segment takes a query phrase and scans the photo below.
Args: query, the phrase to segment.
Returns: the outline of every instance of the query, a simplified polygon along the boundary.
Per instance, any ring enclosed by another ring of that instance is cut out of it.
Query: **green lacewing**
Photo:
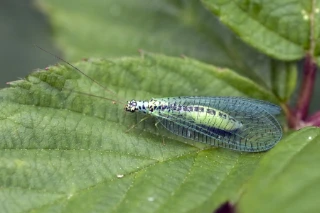
[[[259,152],[271,149],[282,137],[282,128],[274,116],[280,113],[281,109],[279,106],[265,101],[240,97],[213,97],[191,96],[189,97],[176,97],[154,98],[147,100],[138,101],[134,100],[128,101],[125,106],[125,111],[132,112],[141,112],[155,117],[162,126],[174,134],[199,142],[209,144],[213,146],[226,148],[238,151],[251,152]],[[114,92],[108,89],[76,67],[63,59],[37,46],[40,49],[54,56],[107,91],[114,94]]]

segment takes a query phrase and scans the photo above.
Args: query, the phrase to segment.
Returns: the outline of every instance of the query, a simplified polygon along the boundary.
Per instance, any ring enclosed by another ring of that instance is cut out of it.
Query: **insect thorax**
[[[129,101],[125,108],[127,112],[128,111],[133,112],[137,111],[150,114],[156,117],[166,118],[173,121],[179,119],[185,119],[193,123],[199,124],[211,128],[215,128],[227,131],[233,131],[238,129],[242,127],[242,122],[235,119],[228,114],[222,111],[209,106],[199,105],[187,104],[182,101],[173,101],[169,99],[163,98],[165,99],[152,99],[149,101],[134,101],[136,100]]]

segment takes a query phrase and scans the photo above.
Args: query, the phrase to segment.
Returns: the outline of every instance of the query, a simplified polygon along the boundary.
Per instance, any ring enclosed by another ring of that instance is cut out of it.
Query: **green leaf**
[[[281,102],[287,103],[290,99],[291,96],[296,88],[297,78],[298,72],[296,63],[274,61],[272,64],[272,70],[271,74],[272,82],[272,89],[274,93],[275,94],[283,101]]]
[[[10,87],[0,91],[0,188],[0,212],[149,212],[211,212],[226,200],[236,201],[245,184],[257,167],[263,153],[249,154],[211,147],[175,136],[160,127],[155,127],[154,117],[138,123],[144,116],[136,113],[124,113],[123,108],[123,99],[149,99],[153,97],[188,95],[228,95],[247,96],[272,100],[276,99],[256,84],[227,69],[216,68],[188,58],[174,58],[158,55],[146,54],[139,58],[125,58],[109,60],[92,59],[75,64],[81,69],[109,90],[104,90],[84,76],[66,66],[51,67],[31,74],[24,80],[12,82]],[[117,100],[115,104],[108,100],[87,95],[81,93],[88,93]],[[135,128],[128,130],[135,123]],[[116,94],[110,93],[112,89]]]
[[[320,150],[320,128],[305,128],[294,133],[282,140],[281,143],[265,155],[261,161],[260,165],[249,184],[247,189],[241,198],[239,204],[239,212],[253,213],[258,212],[262,213],[267,212],[296,213],[306,212],[317,213],[320,209],[318,201],[320,188],[320,172],[318,163],[320,160],[319,150]]]
[[[154,1],[137,0],[133,1],[127,0],[94,0],[90,1],[84,0],[38,0],[38,5],[41,5],[52,25],[55,39],[68,60],[89,57],[121,57],[125,55],[136,55],[138,49],[176,56],[185,55],[217,66],[229,68],[251,79],[270,90],[272,86],[271,77],[272,63],[270,59],[244,43],[207,10],[203,6],[198,0],[180,0]]]
[[[220,18],[221,21],[228,26],[246,42],[261,51],[277,59],[286,60],[296,60],[304,57],[306,50],[312,49],[311,45],[319,36],[319,24],[316,19],[319,19],[319,13],[320,1],[302,0],[294,2],[290,0],[272,1],[256,1],[210,0],[201,0],[205,5]],[[315,20],[315,23],[311,23],[311,20]],[[314,30],[317,34],[312,34]],[[310,33],[312,37],[310,42]]]

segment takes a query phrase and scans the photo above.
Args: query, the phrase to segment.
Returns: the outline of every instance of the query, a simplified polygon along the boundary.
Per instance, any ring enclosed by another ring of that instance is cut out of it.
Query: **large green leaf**
[[[228,95],[247,96],[264,99],[275,100],[273,96],[259,86],[227,69],[216,68],[188,58],[173,58],[157,55],[144,54],[144,57],[107,60],[94,59],[75,64],[81,69],[109,89],[115,91],[117,95],[113,94],[66,66],[51,67],[31,74],[24,80],[12,82],[10,87],[0,91],[0,204],[0,212],[145,212],[211,212],[227,199],[236,202],[245,184],[257,167],[262,153],[252,154],[242,153],[208,146],[183,139],[169,133],[161,127],[156,128],[154,119],[150,118],[140,123],[133,129],[127,132],[130,126],[137,123],[144,116],[134,113],[124,113],[121,101],[125,99],[149,99],[153,97],[187,95]],[[115,104],[108,100],[86,95],[81,92],[112,98],[116,100]]]
[[[318,200],[320,193],[320,172],[319,167],[320,157],[319,153],[320,147],[320,128],[306,128],[292,134],[281,142],[276,148],[267,153],[261,161],[260,166],[239,202],[239,212],[252,213],[260,212],[261,213],[277,212],[286,213],[302,213],[300,212],[316,213],[320,211],[320,206]]]
[[[274,77],[273,70],[278,67],[277,72],[285,73],[285,69],[280,71],[277,63],[285,63],[272,60],[245,44],[219,21],[215,16],[205,9],[199,0],[169,0],[165,1],[151,0],[147,1],[143,0],[103,0],[94,0],[90,1],[84,0],[36,0],[46,13],[53,27],[56,41],[68,60],[89,57],[123,56],[134,55],[139,49],[176,56],[184,55],[207,62],[216,66],[227,67],[254,80],[270,90],[273,86],[272,78]],[[284,99],[288,99],[287,95]]]
[[[319,21],[320,13],[319,15],[320,2],[312,0],[300,0],[296,1],[286,0],[267,0],[261,1],[249,0],[245,1],[239,0],[202,0],[207,7],[220,17],[220,20],[231,28],[245,41],[256,48],[269,55],[275,58],[283,60],[295,60],[303,58],[306,51],[311,50],[311,55],[319,55],[319,51],[315,52],[315,48],[319,48],[319,42],[320,34]]]

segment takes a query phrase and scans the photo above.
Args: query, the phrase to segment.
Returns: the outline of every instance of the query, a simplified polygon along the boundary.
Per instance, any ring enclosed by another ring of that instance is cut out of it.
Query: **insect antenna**
[[[117,94],[113,91],[107,88],[97,81],[85,73],[75,66],[70,63],[64,59],[50,52],[35,44],[34,45],[35,47],[53,56],[57,59],[65,63],[77,71],[81,74],[86,77],[106,91],[117,96]],[[91,94],[81,92],[64,88],[66,90],[68,90],[77,93],[87,95],[93,97],[100,98],[108,100],[113,101],[113,103],[119,102],[121,103],[125,103],[125,101],[120,101],[104,97]]]
[[[123,104],[124,102],[109,98],[101,96],[95,95],[89,93],[85,93],[83,92],[77,91],[70,89],[64,88],[64,90],[68,90],[68,91],[80,94],[85,95],[92,97],[97,98],[108,100],[113,102],[114,104],[118,102]]]

